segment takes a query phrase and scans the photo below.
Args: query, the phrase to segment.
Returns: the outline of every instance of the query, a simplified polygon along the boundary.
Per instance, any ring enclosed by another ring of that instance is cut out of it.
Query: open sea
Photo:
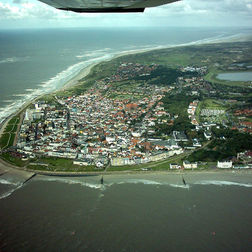
[[[182,176],[178,174],[130,174],[104,176],[104,185],[100,185],[100,176],[74,178],[62,177],[36,176],[24,184],[28,174],[16,171],[9,171],[0,176],[0,252],[41,251],[79,251],[102,252],[139,251],[144,252],[185,251],[252,251],[252,176],[251,172],[239,173],[188,174],[184,175],[187,185],[183,185]],[[22,30],[0,30],[0,121],[18,109],[24,102],[44,93],[48,93],[61,87],[82,69],[95,62],[110,59],[119,53],[150,48],[161,48],[181,45],[206,43],[211,41],[242,40],[252,34],[252,30],[238,29],[158,28],[84,29]]]
[[[243,252],[252,250],[252,174],[229,173],[225,174],[220,173],[216,174],[184,174],[187,185],[183,185],[182,176],[178,174],[158,174],[112,175],[104,176],[104,185],[100,185],[100,176],[75,178],[69,178],[37,176],[21,187],[12,176],[12,182],[5,186],[11,186],[17,190],[0,200],[0,251],[113,251],[117,252],[122,251],[160,252],[167,251],[212,251]],[[1,180],[6,182],[9,175],[5,174]],[[3,183],[0,187],[1,193],[4,189]]]

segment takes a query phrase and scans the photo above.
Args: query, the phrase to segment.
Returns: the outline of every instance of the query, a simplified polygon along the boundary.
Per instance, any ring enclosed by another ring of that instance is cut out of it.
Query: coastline
[[[211,171],[207,169],[203,170],[191,171],[175,171],[171,170],[163,171],[143,171],[139,170],[127,171],[115,171],[105,172],[101,171],[93,172],[77,172],[47,171],[27,169],[26,167],[18,167],[4,161],[0,158],[0,172],[5,167],[8,169],[16,169],[16,170],[30,173],[34,173],[42,175],[53,176],[67,176],[72,177],[81,176],[104,175],[121,174],[119,175],[126,174],[178,174],[182,175],[186,174],[203,173],[214,173],[214,174],[222,172],[229,173],[234,171],[237,172],[247,172],[251,175],[252,170],[243,171],[233,170],[225,170],[216,169]],[[177,47],[182,47],[194,45],[200,45],[195,42],[193,43],[183,44],[174,46],[148,48],[128,51],[126,51],[116,54],[111,58],[102,60],[98,62],[93,63],[87,66],[82,69],[71,79],[65,83],[60,88],[49,93],[48,94],[54,94],[59,91],[64,91],[77,85],[79,85],[79,81],[84,78],[88,76],[94,67],[103,62],[109,62],[117,58],[125,56],[143,53],[170,48]],[[0,137],[4,129],[13,116],[17,115],[21,112],[28,106],[35,101],[47,94],[45,94],[41,94],[31,100],[27,101],[15,112],[9,116],[4,120],[0,126]],[[215,42],[207,41],[200,44],[217,43]]]
[[[149,48],[147,49],[142,49],[127,51],[122,52],[114,55],[111,59],[107,59],[97,62],[93,63],[86,67],[80,70],[78,74],[77,74],[71,79],[65,83],[62,87],[57,90],[52,92],[53,93],[57,92],[58,91],[66,91],[66,90],[75,86],[78,85],[78,81],[86,77],[87,77],[94,67],[101,63],[105,62],[109,62],[115,59],[125,56],[134,54],[138,54],[152,51],[164,49],[165,48]]]
[[[0,157],[0,174],[4,174],[6,172],[13,172],[22,173],[28,176],[32,173],[43,175],[52,176],[71,176],[71,175],[76,177],[77,175],[82,176],[88,176],[105,174],[102,172],[65,172],[67,173],[61,172],[52,172],[33,170],[28,169],[24,167],[19,167],[5,161]],[[95,66],[103,62],[108,62],[120,57],[128,55],[148,52],[154,50],[159,50],[156,48],[150,48],[146,49],[133,50],[124,52],[114,55],[111,59],[103,60],[91,64],[87,66],[82,69],[71,79],[65,83],[58,89],[50,93],[53,94],[59,91],[65,91],[79,84],[78,81],[88,76],[89,74]],[[12,118],[20,113],[27,107],[32,103],[44,96],[46,93],[39,95],[30,100],[28,100],[19,108],[13,113],[7,117],[1,122],[0,127],[0,138],[4,131],[4,130],[8,123]],[[123,172],[118,172],[121,174],[125,174],[124,170]],[[114,171],[109,173],[114,174]]]

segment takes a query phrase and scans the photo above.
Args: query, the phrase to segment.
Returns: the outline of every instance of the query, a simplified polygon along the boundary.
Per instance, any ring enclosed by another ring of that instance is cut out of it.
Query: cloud
[[[247,14],[251,15],[252,13],[252,0],[203,0],[183,0],[170,5],[167,5],[159,7],[159,9],[164,9],[168,12],[175,14],[187,14],[208,13],[236,13]]]
[[[75,13],[62,11],[58,10],[47,5],[46,4],[38,3],[30,1],[15,0],[12,2],[16,4],[2,3],[0,1],[0,19],[15,20],[36,19],[55,20],[70,19],[74,19],[78,17]],[[89,17],[91,16],[92,18],[92,15],[88,15]]]
[[[249,26],[252,21],[252,0],[184,0],[154,8],[147,8],[144,13],[124,14],[100,14],[94,13],[92,14],[61,11],[54,8],[37,0],[1,0],[0,5],[0,20],[6,23],[11,20],[19,25],[19,22],[25,24],[33,22],[35,27],[40,21],[41,25],[50,27],[53,22],[58,26],[113,26],[148,26],[163,25],[184,26],[197,25],[201,26],[205,25],[209,26],[214,25],[245,25]]]

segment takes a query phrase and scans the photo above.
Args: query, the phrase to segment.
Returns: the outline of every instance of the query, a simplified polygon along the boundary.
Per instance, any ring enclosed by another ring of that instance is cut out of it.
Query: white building
[[[218,161],[217,164],[217,168],[221,168],[226,169],[232,168],[232,161]]]
[[[176,164],[170,164],[170,169],[180,169],[182,167],[180,165]]]
[[[185,169],[196,169],[197,167],[197,162],[193,163],[191,163],[188,161],[183,161],[183,165]]]

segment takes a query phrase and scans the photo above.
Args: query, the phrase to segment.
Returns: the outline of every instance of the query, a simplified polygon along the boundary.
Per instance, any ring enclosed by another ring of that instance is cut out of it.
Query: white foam
[[[28,56],[24,57],[10,57],[0,60],[0,64],[13,63],[23,61],[25,61],[30,57]]]
[[[7,103],[11,103],[15,101],[13,100],[9,100],[11,99],[7,100],[3,100],[2,102]]]
[[[160,183],[152,180],[140,179],[127,179],[127,180],[116,183],[114,184],[138,184],[153,185],[163,185]]]
[[[108,53],[106,52],[113,50],[110,48],[103,48],[105,49],[100,49],[92,51],[86,51],[82,53],[84,54],[77,55],[76,58],[81,59],[90,57],[97,58],[97,57],[103,55],[104,57],[104,53]]]
[[[23,97],[27,95],[28,94],[14,94],[11,96],[18,97]]]
[[[18,185],[20,186],[15,187],[17,188],[12,189],[7,192],[4,193],[0,195],[0,199],[2,199],[6,198],[12,194],[14,192],[19,189],[24,185],[20,184]]]
[[[190,187],[187,183],[186,185],[180,184],[167,184],[172,187],[185,189],[189,189]]]
[[[209,185],[226,186],[235,186],[248,187],[252,187],[252,184],[243,183],[228,181],[211,180],[203,180],[201,181],[196,182],[193,184],[200,185]]]
[[[28,92],[32,92],[36,90],[37,89],[26,88],[28,89],[24,89]]]
[[[7,58],[0,60],[0,64],[9,63],[13,63],[18,61],[18,58],[16,57],[9,57],[11,58]]]
[[[0,178],[0,184],[11,185],[16,185],[16,184],[10,181]]]
[[[57,182],[71,184],[77,184],[81,186],[88,187],[94,189],[101,189],[105,188],[102,186],[104,185],[98,184],[87,183],[87,182],[76,179],[68,178],[52,177],[45,177],[41,179],[44,180],[51,182]]]

